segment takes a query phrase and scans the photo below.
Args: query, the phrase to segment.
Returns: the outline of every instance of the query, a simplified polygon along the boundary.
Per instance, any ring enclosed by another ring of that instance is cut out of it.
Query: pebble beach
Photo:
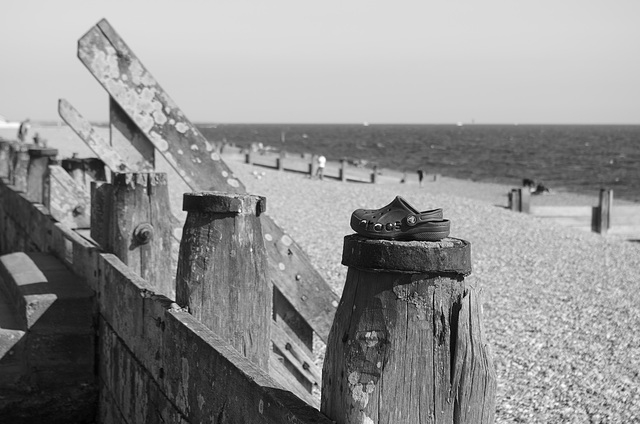
[[[635,334],[640,325],[640,243],[621,237],[600,235],[564,227],[551,221],[506,210],[506,194],[511,187],[444,178],[420,186],[416,183],[400,184],[395,180],[383,180],[374,185],[312,179],[307,176],[251,166],[229,159],[227,163],[246,186],[249,193],[267,196],[267,212],[308,254],[312,262],[337,294],[341,293],[348,269],[340,263],[344,236],[352,233],[349,223],[350,213],[357,208],[379,208],[400,194],[420,211],[442,206],[446,218],[451,221],[451,236],[471,241],[473,273],[467,279],[481,291],[487,340],[492,349],[498,379],[496,423],[640,423],[640,338]],[[535,199],[544,204],[591,204],[594,200],[568,192]]]
[[[349,223],[350,213],[357,208],[380,208],[399,194],[420,211],[440,207],[451,222],[451,236],[471,242],[473,272],[467,279],[479,289],[482,297],[487,342],[491,346],[498,379],[496,410],[496,423],[640,423],[640,338],[635,334],[640,325],[640,242],[616,235],[603,236],[562,226],[552,221],[506,210],[508,186],[460,180],[444,177],[419,187],[416,177],[401,185],[397,178],[381,176],[378,184],[344,183],[328,179],[320,181],[304,175],[245,165],[237,154],[224,159],[250,193],[267,197],[267,212],[306,252],[315,266],[337,294],[341,294],[347,270],[341,263],[343,237],[352,233]],[[63,158],[75,152],[82,157],[93,156],[87,147],[66,128],[45,128],[44,133]],[[593,198],[570,193],[536,197],[532,202],[541,205],[592,205],[596,202]],[[322,365],[322,348],[317,364]]]

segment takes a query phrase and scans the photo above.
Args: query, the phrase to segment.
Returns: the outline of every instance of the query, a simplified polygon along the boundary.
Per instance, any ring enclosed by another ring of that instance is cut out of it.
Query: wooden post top
[[[453,238],[446,238],[438,242],[416,241],[401,241],[370,239],[354,234],[345,236],[343,249],[342,264],[351,267],[391,272],[414,273],[453,273],[465,276],[471,274],[471,247],[469,242],[461,239]]]
[[[131,172],[127,173],[112,173],[112,185],[116,187],[123,186],[132,186],[141,185],[145,186],[152,185],[167,185],[167,177],[166,173],[142,172],[138,173]]]
[[[58,150],[54,148],[34,147],[30,147],[29,149],[29,153],[31,157],[54,157],[58,155]]]
[[[183,198],[183,210],[189,212],[232,214],[259,216],[266,211],[266,197],[253,195],[210,191],[206,192],[184,193]]]

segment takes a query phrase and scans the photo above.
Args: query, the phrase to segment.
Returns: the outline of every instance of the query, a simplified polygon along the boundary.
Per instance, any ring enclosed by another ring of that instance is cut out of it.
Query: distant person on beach
[[[31,128],[30,119],[28,118],[22,122],[21,123],[19,127],[17,136],[19,140],[19,141],[24,143],[28,139],[28,135]]]
[[[424,175],[424,171],[422,169],[418,169],[417,171],[419,183],[420,187],[421,185],[422,187]]]
[[[320,155],[317,159],[317,167],[316,176],[321,180],[323,179],[325,164],[326,166],[326,157],[322,155]]]

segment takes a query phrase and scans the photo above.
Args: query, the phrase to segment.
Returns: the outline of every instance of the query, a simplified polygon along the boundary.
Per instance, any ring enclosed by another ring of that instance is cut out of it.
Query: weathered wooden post
[[[465,277],[471,273],[470,244],[464,240],[448,238],[438,242],[403,242],[367,239],[358,235],[345,236],[342,263],[349,267],[345,286],[329,337],[323,371],[321,411],[339,424],[374,423],[458,423],[481,424],[493,422],[495,410],[496,376],[488,346],[484,338],[480,303],[474,287],[465,282]]]
[[[311,156],[309,164],[309,175],[313,178],[315,175],[317,171],[317,163],[318,155],[314,155],[316,154],[312,155]]]
[[[346,181],[346,176],[347,160],[345,159],[341,159],[340,162],[339,178],[342,182]]]
[[[374,184],[377,182],[377,173],[378,173],[377,169],[377,165],[374,165],[372,170],[370,178],[370,182]]]
[[[285,152],[283,151],[281,151],[276,159],[276,169],[283,172],[284,168],[285,156]]]
[[[517,212],[530,213],[530,197],[531,197],[529,189],[525,187],[526,188],[516,188],[512,189],[510,193],[508,193],[509,209]]]
[[[265,211],[266,203],[264,198],[252,195],[215,192],[184,193],[183,209],[188,213],[182,236],[176,282],[176,300],[179,305],[187,307],[190,313],[228,342],[238,351],[264,370],[268,369],[272,299],[272,291],[266,275],[267,261],[259,215]]]
[[[112,184],[96,184],[92,185],[91,230],[92,237],[107,251],[114,254],[135,272],[150,283],[154,291],[173,298],[174,288],[171,265],[171,218],[166,173],[113,173]]]
[[[247,151],[245,154],[245,164],[252,164],[252,157],[251,152],[252,151],[248,150]]]
[[[28,152],[30,159],[29,161],[27,175],[27,188],[26,192],[27,198],[33,202],[40,203],[44,203],[44,192],[45,180],[48,170],[48,164],[55,163],[56,157],[58,153],[58,149],[31,147]]]
[[[0,178],[8,178],[10,175],[10,159],[11,155],[10,150],[11,143],[8,141],[0,140]]]
[[[531,193],[529,189],[530,188],[524,187],[526,188],[520,188],[518,189],[519,193],[519,200],[520,204],[519,207],[519,211],[523,213],[530,213],[530,203]]]
[[[30,145],[18,143],[13,143],[11,147],[11,168],[10,172],[11,176],[11,182],[17,191],[26,192],[27,188],[29,158],[30,160],[29,151]]]
[[[611,211],[613,204],[613,190],[607,189],[601,189],[599,195],[599,205],[592,208],[592,231],[604,235],[606,235],[611,225]]]

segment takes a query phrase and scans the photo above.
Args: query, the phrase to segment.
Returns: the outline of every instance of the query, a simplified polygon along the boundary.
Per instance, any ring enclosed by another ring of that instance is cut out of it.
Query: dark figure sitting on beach
[[[538,195],[546,193],[550,193],[550,192],[549,188],[545,186],[541,183],[538,183],[535,188],[536,189],[532,191],[531,194]]]
[[[531,194],[537,195],[546,193],[550,193],[550,191],[548,187],[547,187],[541,182],[536,183],[533,179],[525,178],[522,182],[522,186],[524,187],[528,187]]]
[[[527,187],[531,190],[529,191],[534,191],[536,184],[534,180],[532,179],[526,178],[522,180],[522,185],[523,187]]]

